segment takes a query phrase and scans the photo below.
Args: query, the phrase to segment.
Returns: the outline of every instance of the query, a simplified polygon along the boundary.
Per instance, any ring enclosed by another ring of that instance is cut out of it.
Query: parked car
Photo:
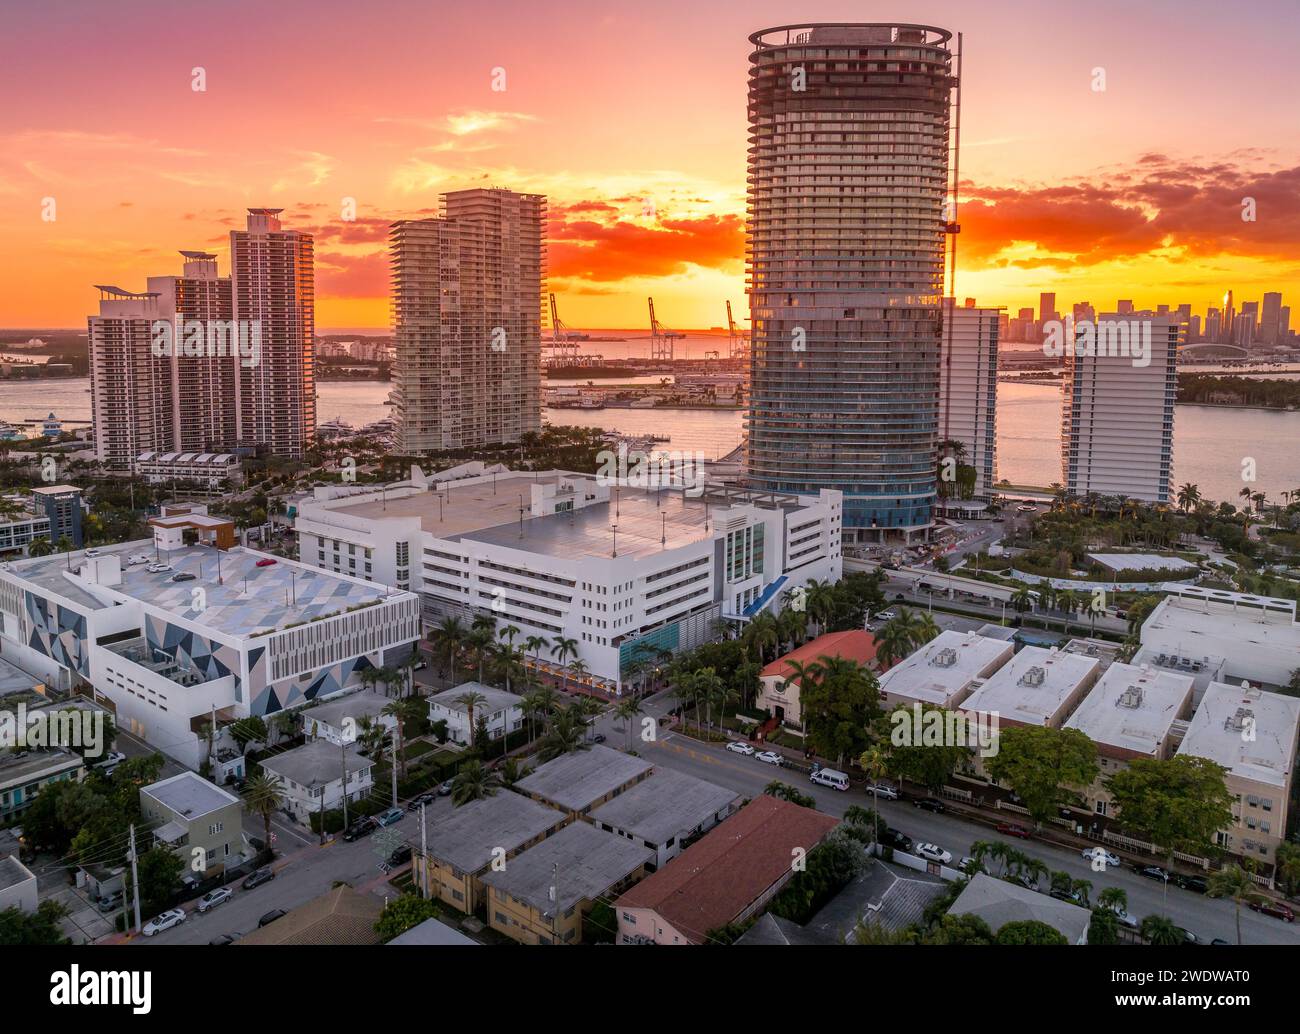
[[[427,791],[415,796],[408,804],[407,811],[418,811],[421,806],[429,804],[435,801],[438,795],[436,791]]]
[[[898,830],[887,826],[880,834],[881,843],[904,852],[911,852],[913,848],[913,840]]]
[[[1163,868],[1152,865],[1143,865],[1139,864],[1134,867],[1140,875],[1153,880],[1168,881],[1169,875]]]
[[[128,566],[135,566],[141,564],[149,564],[151,561],[150,555],[138,553],[130,555],[127,559]]]
[[[272,558],[264,558],[256,561],[255,567],[269,567],[277,564],[277,560]]]
[[[887,609],[875,615],[875,620],[883,621],[885,622],[893,620],[897,617],[896,612],[891,609]]]
[[[1295,916],[1294,912],[1289,905],[1269,900],[1247,902],[1250,908],[1259,913],[1281,919],[1287,922],[1294,922]]]
[[[930,860],[939,862],[946,865],[952,861],[952,857],[951,853],[934,844],[926,842],[919,842],[915,848],[915,853],[920,856]]]
[[[1027,889],[1038,890],[1038,882],[1036,878],[1028,874],[1021,873],[1008,877],[1009,880]]]
[[[171,571],[172,569],[171,565],[163,563],[152,563],[147,568],[148,573],[165,573]]]
[[[183,923],[187,917],[184,909],[176,908],[164,912],[145,923],[142,928],[143,935],[149,937]]]
[[[755,758],[763,763],[770,764],[780,767],[783,765],[783,757],[778,753],[771,751],[762,751],[754,754]]]
[[[957,863],[956,868],[965,873],[972,874],[985,871],[982,865],[972,856],[963,856]]]
[[[601,733],[596,733],[593,737],[593,742],[597,744],[601,744],[606,742],[607,738],[605,734]]]
[[[233,895],[230,889],[223,887],[209,892],[199,899],[196,906],[198,912],[203,913],[231,899]]]
[[[102,758],[95,766],[102,768],[113,767],[126,760],[126,755],[117,751],[111,751]]]
[[[1120,924],[1127,928],[1135,930],[1139,928],[1139,921],[1124,908],[1116,906],[1112,906],[1112,910]]]
[[[872,785],[868,785],[866,789],[867,793],[879,798],[887,800],[896,801],[899,799],[899,792],[897,788],[887,783],[879,782]]]
[[[96,903],[99,910],[105,913],[111,912],[122,907],[124,900],[123,892],[120,890],[109,895],[105,895],[98,898]]]
[[[258,927],[262,928],[272,923],[287,914],[285,909],[275,909],[261,916],[258,922]]]
[[[934,813],[943,813],[947,810],[945,804],[937,798],[931,797],[925,797],[914,800],[914,806]]]
[[[379,827],[385,827],[393,824],[401,820],[405,814],[402,809],[395,807],[387,810],[375,817],[375,820]]]
[[[180,572],[173,575],[171,579],[172,582],[185,582],[193,580],[196,580],[196,575],[189,572]]]
[[[1119,857],[1103,848],[1099,846],[1088,848],[1081,850],[1081,857],[1093,864],[1099,860],[1103,861],[1105,866],[1110,867],[1117,867],[1121,865],[1121,861]]]
[[[388,863],[392,866],[400,865],[411,860],[413,852],[411,847],[408,845],[397,848],[393,851],[388,859]]]
[[[1228,945],[1232,943],[1227,940],[1220,938],[1213,938],[1210,943],[1212,945]]]
[[[1197,944],[1201,943],[1200,939],[1192,932],[1184,928],[1179,928],[1183,935],[1185,944]]]
[[[1205,877],[1178,873],[1172,873],[1169,880],[1177,887],[1197,893],[1205,894],[1208,890],[1208,883]]]
[[[733,741],[726,744],[726,750],[743,755],[754,755],[755,749],[751,744],[739,741]]]
[[[373,817],[363,817],[350,825],[343,833],[344,842],[352,842],[372,833],[378,828],[378,824]]]
[[[437,792],[437,796],[442,797],[449,796],[452,792],[454,779],[448,779],[439,785]]]
[[[1003,823],[995,827],[996,832],[1009,836],[1021,839],[1030,839],[1032,834],[1029,830],[1021,826],[1013,824]]]
[[[229,934],[223,934],[211,939],[208,943],[211,946],[217,946],[228,945],[234,943],[235,937]]]
[[[274,871],[269,867],[260,868],[248,876],[241,884],[242,888],[246,890],[250,890],[255,888],[274,879],[275,875]]]

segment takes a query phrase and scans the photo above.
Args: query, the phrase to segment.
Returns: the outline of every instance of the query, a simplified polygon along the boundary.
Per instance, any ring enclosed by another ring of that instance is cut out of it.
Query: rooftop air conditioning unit
[[[1044,684],[1046,677],[1046,670],[1041,666],[1036,665],[1031,667],[1023,674],[1019,680],[1019,684],[1029,686],[1040,686]]]
[[[1142,688],[1136,685],[1129,685],[1120,696],[1117,701],[1118,706],[1135,709],[1141,706],[1143,699],[1143,692]]]
[[[957,655],[954,649],[950,647],[945,647],[936,653],[930,663],[935,666],[947,668],[955,665],[957,659]]]
[[[1238,707],[1233,715],[1225,720],[1224,728],[1239,731],[1246,729],[1254,720],[1253,711],[1248,708]]]

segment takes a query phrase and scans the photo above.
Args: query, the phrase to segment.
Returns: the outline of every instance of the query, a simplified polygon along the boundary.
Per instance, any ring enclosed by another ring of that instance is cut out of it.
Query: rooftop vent
[[[1143,701],[1143,691],[1141,687],[1136,685],[1130,685],[1124,691],[1117,700],[1117,705],[1123,707],[1133,709],[1140,707]]]
[[[1044,667],[1037,665],[1033,665],[1023,674],[1019,680],[1019,684],[1029,686],[1039,686],[1043,685],[1046,679],[1046,671]]]
[[[1251,709],[1242,707],[1238,707],[1232,716],[1226,719],[1224,725],[1225,730],[1241,731],[1245,729],[1254,722],[1254,715]]]
[[[950,647],[945,647],[936,653],[931,660],[931,664],[935,666],[946,668],[954,666],[957,659],[957,655],[954,649]]]

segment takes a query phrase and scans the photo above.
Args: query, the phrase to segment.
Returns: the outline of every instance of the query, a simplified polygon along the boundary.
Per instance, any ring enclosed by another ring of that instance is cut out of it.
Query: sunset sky
[[[1198,313],[1232,287],[1239,302],[1273,289],[1300,305],[1300,109],[1296,88],[1300,11],[1294,0],[1029,2],[998,0],[893,4],[826,2],[429,2],[70,2],[5,5],[0,34],[0,327],[82,327],[96,304],[95,282],[143,290],[146,276],[180,272],[178,249],[212,248],[228,273],[228,233],[249,206],[283,207],[285,225],[316,233],[317,329],[387,326],[385,235],[392,219],[435,214],[439,192],[482,184],[546,194],[550,200],[550,275],[565,321],[574,328],[644,327],[647,294],[668,326],[697,329],[724,323],[726,298],[744,315],[743,249],[748,33],[801,21],[907,20],[964,32],[961,246],[956,292],[985,304],[1036,305],[1041,290],[1108,308],[1120,296],[1145,304],[1191,302]],[[357,221],[339,218],[346,197],[357,199]],[[1241,220],[1244,197],[1255,198],[1257,221]],[[190,88],[196,65],[206,74],[206,92]],[[1091,89],[1096,67],[1105,68],[1106,91]],[[41,219],[44,198],[55,199],[55,221]],[[505,69],[505,91],[491,89],[496,68]]]

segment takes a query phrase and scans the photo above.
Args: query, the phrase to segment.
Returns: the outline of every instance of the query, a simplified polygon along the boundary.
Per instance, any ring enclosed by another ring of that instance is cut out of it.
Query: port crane
[[[746,359],[748,351],[748,335],[742,330],[738,330],[733,319],[731,304],[728,299],[726,303],[729,346],[729,359],[733,361]]]
[[[547,344],[552,349],[553,362],[560,366],[574,363],[577,358],[579,340],[577,334],[565,325],[559,318],[555,293],[549,293],[549,301],[552,329],[552,338]]]
[[[651,335],[651,361],[663,361],[672,362],[674,358],[674,340],[684,338],[686,334],[669,330],[659,323],[655,314],[653,298],[648,298]]]

